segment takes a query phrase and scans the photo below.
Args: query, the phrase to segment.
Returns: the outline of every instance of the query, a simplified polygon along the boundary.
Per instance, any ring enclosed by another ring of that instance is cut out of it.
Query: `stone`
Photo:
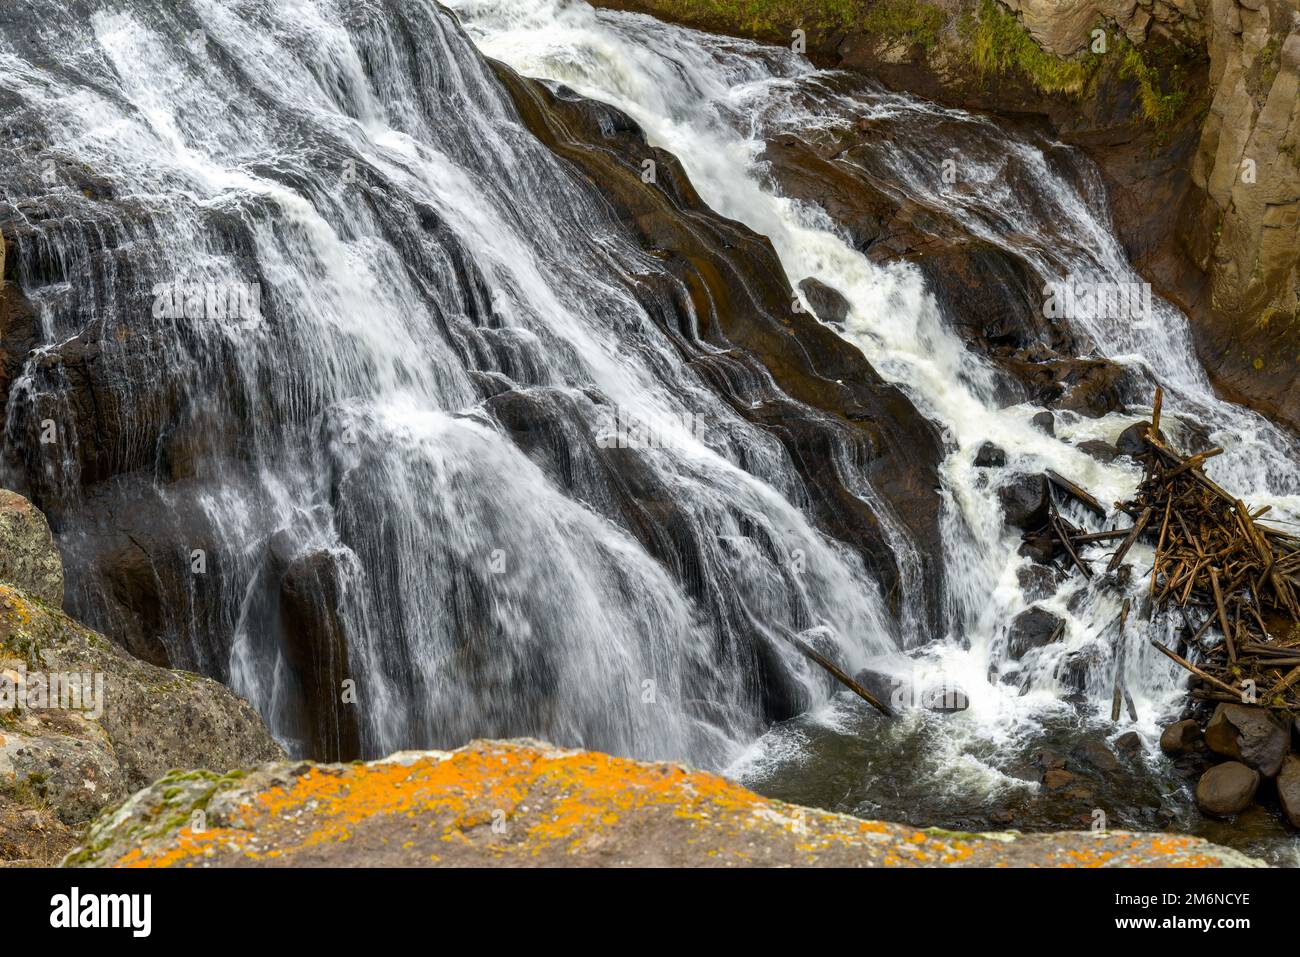
[[[1250,806],[1253,801],[1261,779],[1256,771],[1239,762],[1231,761],[1212,767],[1202,775],[1195,789],[1195,797],[1198,807],[1207,814],[1218,816],[1230,816],[1240,813]]]
[[[1115,446],[1119,454],[1131,458],[1137,458],[1148,453],[1151,449],[1144,439],[1150,433],[1150,421],[1142,420],[1131,425],[1123,430],[1117,440]]]
[[[974,460],[974,466],[984,468],[992,468],[1006,466],[1007,456],[1003,449],[991,442],[984,442],[978,450]]]
[[[851,309],[851,304],[838,290],[810,276],[799,283],[799,288],[818,319],[828,323],[843,323],[847,318]]]
[[[1295,827],[1300,828],[1300,758],[1289,753],[1284,760],[1276,782],[1279,803],[1289,822]]]
[[[1162,751],[1171,756],[1195,751],[1202,740],[1202,733],[1197,721],[1190,719],[1186,719],[1174,723],[1166,727],[1162,733],[1159,744]]]
[[[1289,751],[1290,739],[1288,728],[1275,720],[1265,709],[1244,705],[1223,703],[1217,707],[1205,730],[1205,742],[1213,752],[1244,763],[1268,778],[1274,777],[1279,771],[1283,760]]]
[[[1140,756],[1144,750],[1144,744],[1141,735],[1134,731],[1129,731],[1117,737],[1113,743],[1116,751],[1129,757]]]
[[[44,515],[22,496],[10,490],[0,489],[0,582],[7,582],[57,609],[63,606],[64,588],[62,559]]]
[[[1034,415],[1031,421],[1034,426],[1045,433],[1050,436],[1055,436],[1055,417],[1053,413],[1045,410]]]
[[[50,814],[63,825],[83,825],[101,810],[174,768],[205,769],[221,773],[285,756],[251,706],[221,684],[195,674],[162,669],[134,658],[118,645],[9,584],[0,584],[0,670],[7,674],[0,687],[15,698],[14,707],[0,713],[0,803]],[[89,676],[85,684],[73,685],[78,694],[50,695],[46,690],[55,676],[66,683],[70,676]],[[0,840],[13,854],[26,854],[32,842],[12,836]],[[12,693],[14,673],[21,677],[25,695]]]
[[[1040,607],[1032,607],[1017,615],[1012,621],[1008,629],[1008,654],[1017,661],[1030,651],[1046,646],[1064,634],[1064,620],[1057,615]]]
[[[1041,475],[1018,475],[996,490],[1007,523],[1013,527],[1028,531],[1040,529],[1047,523],[1049,514],[1050,496],[1047,480]]]
[[[1104,441],[1095,439],[1082,441],[1076,447],[1098,461],[1108,464],[1118,458],[1120,453],[1116,447]]]
[[[325,765],[301,762],[270,763],[239,777],[207,773],[164,777],[97,821],[65,862],[68,866],[112,866],[127,860],[142,866],[513,866],[890,866],[999,866],[1260,865],[1244,855],[1183,835],[1085,832],[961,834],[862,819],[762,797],[725,778],[673,764],[640,762],[595,752],[568,750],[534,740],[478,741],[454,751],[405,752],[377,762]],[[202,807],[209,830],[198,835],[188,828],[189,814]],[[506,829],[485,826],[498,807]]]

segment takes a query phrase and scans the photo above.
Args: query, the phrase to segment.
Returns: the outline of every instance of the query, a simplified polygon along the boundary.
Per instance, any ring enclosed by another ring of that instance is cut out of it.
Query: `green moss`
[[[993,0],[981,0],[978,18],[974,25],[971,38],[971,57],[978,70],[987,75],[1021,74],[1030,80],[1036,88],[1045,93],[1082,94],[1098,68],[1096,55],[1087,54],[1077,59],[1064,59],[1042,49],[1032,38],[1015,15]]]
[[[875,35],[906,41],[910,44],[919,44],[928,50],[934,48],[938,44],[940,32],[948,20],[942,9],[914,0],[882,0],[866,11],[859,24],[863,31]]]
[[[1179,116],[1187,102],[1187,85],[1182,65],[1177,62],[1162,61],[1150,50],[1142,50],[1126,41],[1122,44],[1119,74],[1123,79],[1134,79],[1137,83],[1143,117],[1156,128],[1166,128]]]

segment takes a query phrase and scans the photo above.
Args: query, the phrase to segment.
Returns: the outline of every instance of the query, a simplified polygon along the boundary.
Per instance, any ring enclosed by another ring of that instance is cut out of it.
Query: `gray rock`
[[[974,466],[983,468],[1002,467],[1007,463],[1007,456],[1004,450],[992,442],[984,442],[980,447],[974,460]]]
[[[1205,731],[1205,739],[1209,748],[1216,753],[1244,763],[1266,777],[1274,777],[1279,771],[1283,760],[1289,751],[1290,737],[1288,728],[1274,720],[1265,709],[1251,706],[1225,703],[1218,706]]]
[[[1104,441],[1095,439],[1081,442],[1076,447],[1100,462],[1107,464],[1113,462],[1119,455],[1118,448]]]
[[[62,608],[64,585],[62,562],[44,515],[22,496],[8,490],[0,489],[0,581],[7,582],[57,608]]]
[[[1034,415],[1031,421],[1033,425],[1050,436],[1055,436],[1055,417],[1053,413],[1045,410]]]
[[[1198,806],[1206,813],[1218,816],[1229,816],[1245,810],[1252,803],[1260,781],[1260,775],[1254,770],[1239,762],[1231,761],[1212,767],[1203,774],[1196,787],[1195,796]]]

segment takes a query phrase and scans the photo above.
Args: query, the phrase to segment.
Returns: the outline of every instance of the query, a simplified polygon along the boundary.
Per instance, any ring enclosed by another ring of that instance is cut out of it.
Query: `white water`
[[[943,467],[948,634],[910,662],[886,664],[920,687],[954,682],[969,695],[971,708],[959,716],[912,715],[889,733],[906,742],[919,722],[941,725],[931,766],[938,786],[954,790],[1019,786],[973,752],[993,753],[1035,732],[1045,717],[1069,712],[1054,673],[1066,655],[1094,648],[1099,657],[1087,688],[1094,701],[1108,703],[1113,663],[1108,626],[1118,613],[1118,598],[1073,581],[1043,605],[1069,621],[1065,643],[1026,660],[1027,683],[990,680],[991,669],[1006,670],[1001,626],[1026,605],[1016,578],[1018,539],[1003,526],[989,476],[971,464],[979,445],[991,440],[1011,453],[1007,473],[1050,468],[1074,478],[1106,503],[1128,496],[1141,476],[1133,464],[1103,465],[1071,445],[1091,437],[1113,441],[1138,415],[1090,419],[1058,414],[1057,439],[1031,426],[1032,406],[999,407],[993,396],[994,373],[947,326],[917,270],[905,265],[878,266],[853,249],[821,211],[779,195],[758,159],[768,138],[854,128],[859,119],[890,118],[893,135],[876,158],[915,201],[945,210],[978,236],[1025,258],[1043,277],[1119,283],[1139,282],[1113,233],[1096,171],[1082,193],[1058,174],[1040,146],[1005,132],[985,119],[879,90],[864,82],[852,96],[796,54],[559,0],[450,0],[484,52],[526,75],[552,80],[624,110],[642,126],[650,143],[676,154],[703,199],[716,210],[771,238],[792,283],[812,275],[845,294],[853,308],[843,332],[885,377],[903,387],[926,415],[944,426],[953,448]],[[1286,521],[1300,514],[1297,444],[1259,416],[1215,398],[1192,350],[1185,316],[1158,298],[1153,316],[1141,322],[1083,318],[1073,330],[1099,354],[1138,367],[1147,379],[1166,388],[1166,421],[1179,437],[1179,421],[1209,426],[1211,441],[1227,449],[1209,468],[1210,474]],[[1136,702],[1139,720],[1114,727],[1116,734],[1136,727],[1151,745],[1160,721],[1183,700],[1183,675],[1150,648],[1145,622],[1129,630],[1125,678]],[[799,733],[777,730],[763,739],[731,768],[734,774],[760,774],[767,764],[799,763]],[[959,154],[930,133],[940,121],[965,126],[967,151]],[[843,699],[820,710],[818,718],[835,727],[856,704]],[[1135,595],[1143,591],[1150,548],[1134,551]],[[941,161],[954,156],[961,174],[951,186],[941,178]]]

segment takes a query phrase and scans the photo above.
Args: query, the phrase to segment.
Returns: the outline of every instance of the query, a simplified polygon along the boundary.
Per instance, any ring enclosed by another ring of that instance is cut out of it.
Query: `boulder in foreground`
[[[1252,866],[1258,861],[1189,836],[1132,833],[964,834],[870,821],[766,799],[720,777],[671,764],[644,763],[593,752],[564,750],[531,740],[476,741],[454,752],[402,752],[380,761],[339,765],[286,762],[268,764],[245,774],[171,774],[101,817],[65,863],[74,866],[938,866]]]

